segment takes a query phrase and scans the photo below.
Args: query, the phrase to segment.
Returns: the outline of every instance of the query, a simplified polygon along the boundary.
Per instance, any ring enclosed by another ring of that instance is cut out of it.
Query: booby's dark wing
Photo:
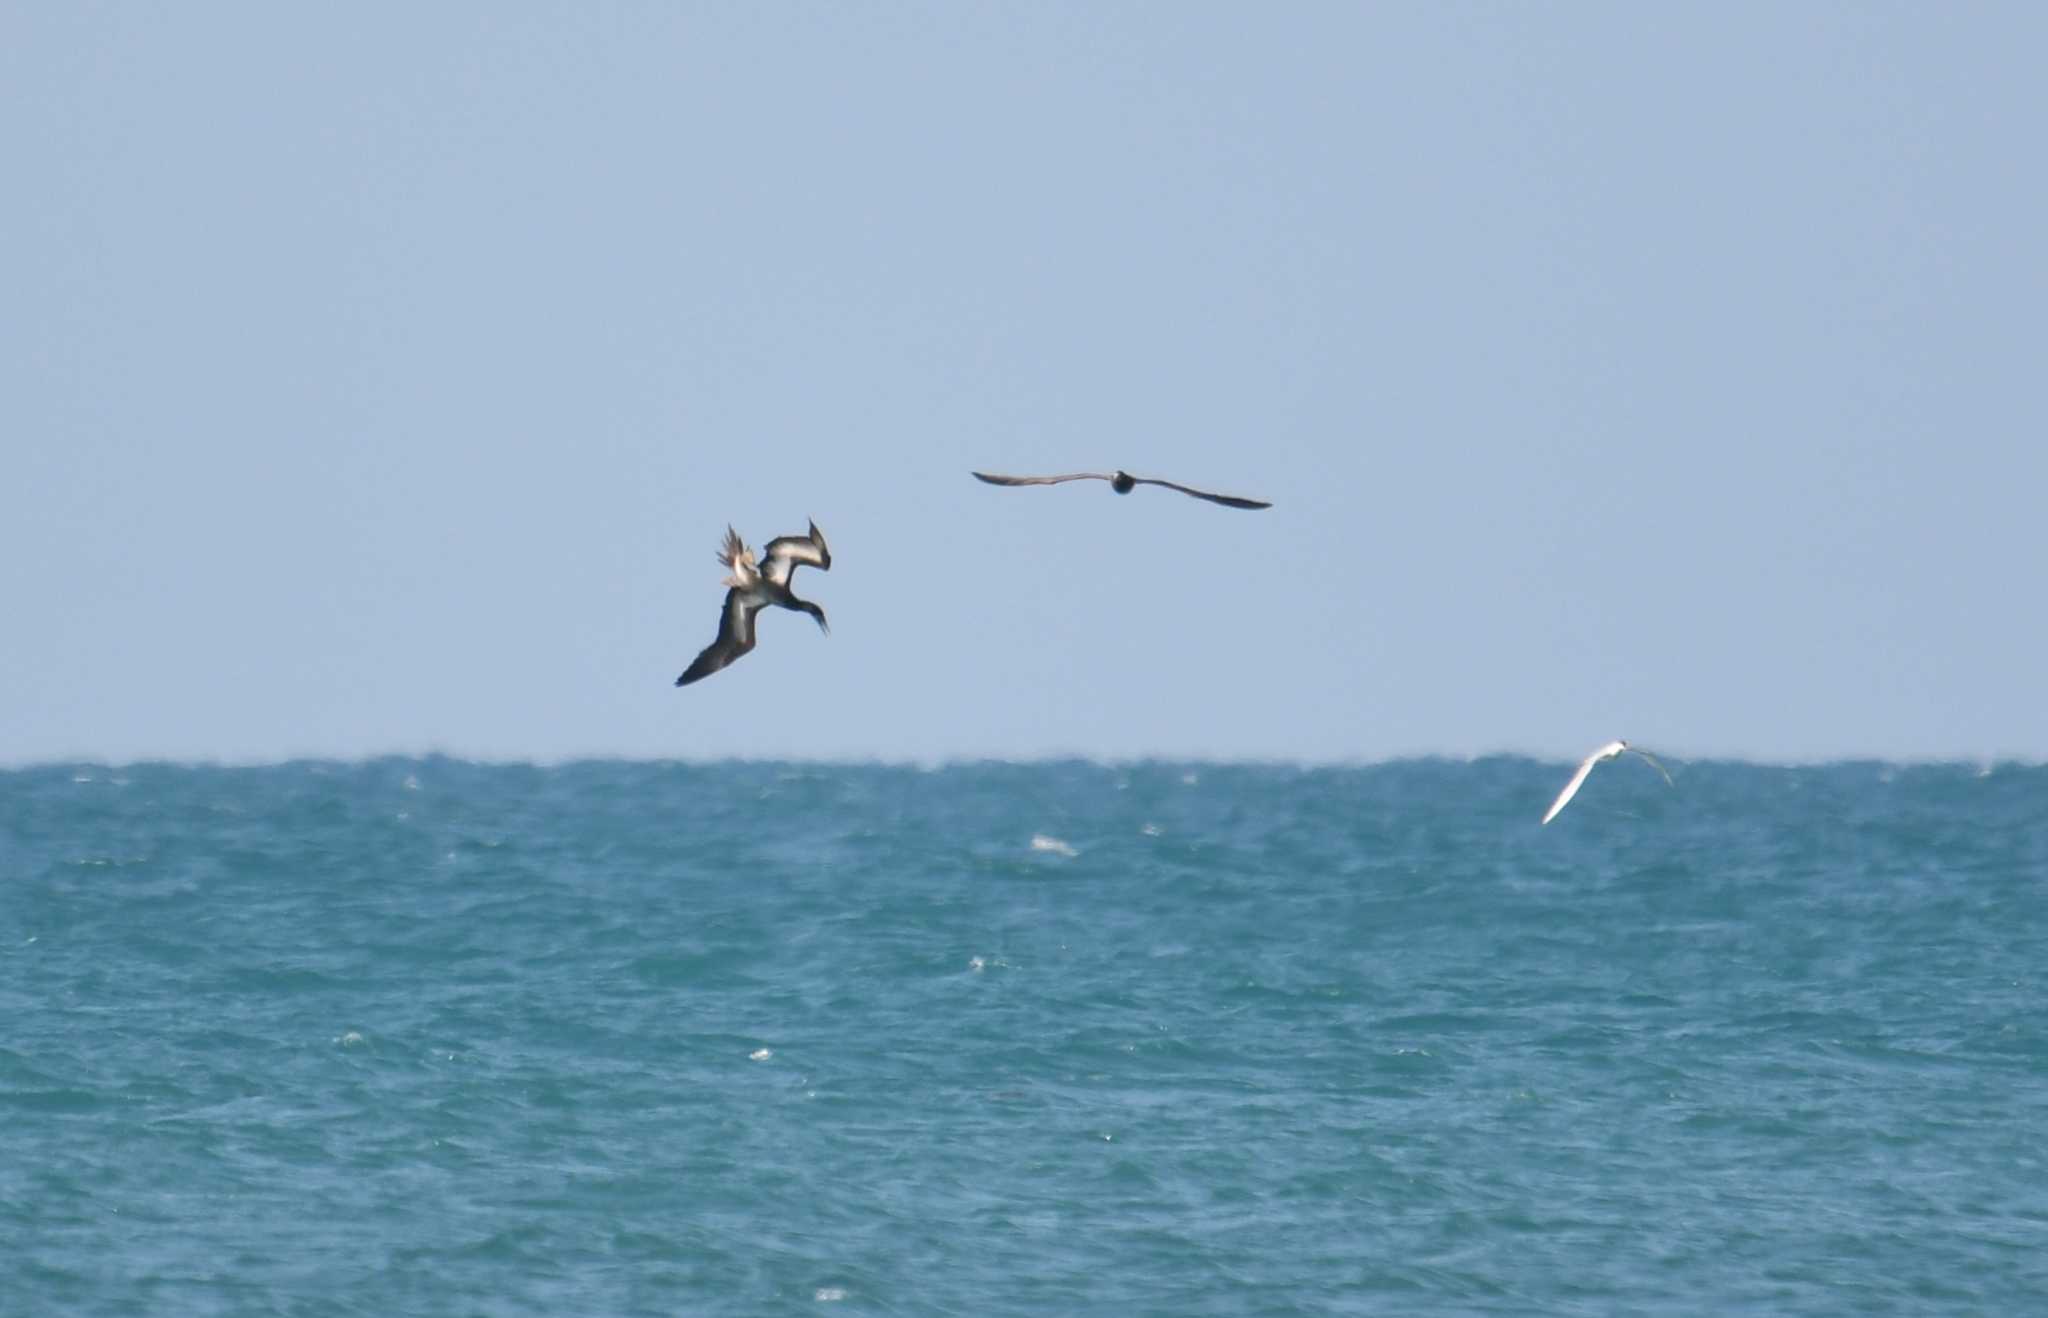
[[[1132,477],[1132,483],[1157,485],[1224,506],[1243,509],[1264,509],[1272,506],[1270,502],[1235,496],[1207,492],[1163,479]]]
[[[829,571],[832,559],[826,541],[815,522],[810,521],[808,535],[778,537],[768,542],[764,549],[762,569],[764,575],[777,585],[787,587],[797,565],[808,565]]]
[[[991,474],[976,471],[971,474],[981,481],[996,485],[1009,486],[1048,485],[1083,479],[1114,480],[1113,475],[1106,473],[1080,473],[1046,476],[1015,476]]]
[[[755,616],[764,605],[756,594],[738,589],[728,589],[722,611],[718,635],[676,680],[675,686],[687,685],[722,669],[754,648],[756,636]]]

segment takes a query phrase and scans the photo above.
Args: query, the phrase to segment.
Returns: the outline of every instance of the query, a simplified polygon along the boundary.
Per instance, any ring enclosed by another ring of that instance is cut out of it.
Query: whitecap
[[[819,1287],[814,1293],[814,1298],[819,1302],[834,1302],[846,1300],[848,1293],[844,1287]]]
[[[749,1060],[757,1061],[765,1061],[770,1059],[773,1055],[772,1050],[763,1046],[749,1054]]]
[[[1071,858],[1078,855],[1077,850],[1063,840],[1042,834],[1035,834],[1032,838],[1030,844],[1032,850],[1051,853]]]

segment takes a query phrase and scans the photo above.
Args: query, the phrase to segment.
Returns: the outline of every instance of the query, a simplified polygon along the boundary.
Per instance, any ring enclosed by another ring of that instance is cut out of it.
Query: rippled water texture
[[[915,768],[591,763],[549,768],[399,760],[241,769],[49,767],[0,775],[0,1310],[30,1314],[1085,1314],[2041,1312],[2048,1286],[2048,769],[1678,764],[1675,788],[1632,759],[1603,766],[1557,823],[1535,826],[1569,766],[1502,759],[1351,768],[1048,764]]]

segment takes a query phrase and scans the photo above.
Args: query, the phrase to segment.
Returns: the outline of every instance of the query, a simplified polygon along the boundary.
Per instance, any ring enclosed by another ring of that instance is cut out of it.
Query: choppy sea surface
[[[243,768],[48,765],[0,775],[0,1312],[221,1315],[2048,1313],[2048,768],[2013,765],[1677,765],[1674,788],[1632,758],[1603,766],[1553,825],[1536,823],[1570,766],[1502,758],[1339,767],[1055,763],[901,767],[593,762],[546,767],[403,759]]]

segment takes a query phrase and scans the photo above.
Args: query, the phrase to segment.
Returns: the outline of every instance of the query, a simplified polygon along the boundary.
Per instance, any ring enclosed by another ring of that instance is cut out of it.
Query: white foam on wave
[[[1032,850],[1051,853],[1071,858],[1079,854],[1077,850],[1063,840],[1043,834],[1035,834],[1031,839],[1030,845]]]
[[[848,1293],[844,1287],[819,1287],[814,1293],[815,1300],[819,1302],[836,1302],[846,1300]]]
[[[761,1047],[749,1054],[749,1060],[757,1061],[765,1061],[770,1059],[773,1055],[772,1049]]]

